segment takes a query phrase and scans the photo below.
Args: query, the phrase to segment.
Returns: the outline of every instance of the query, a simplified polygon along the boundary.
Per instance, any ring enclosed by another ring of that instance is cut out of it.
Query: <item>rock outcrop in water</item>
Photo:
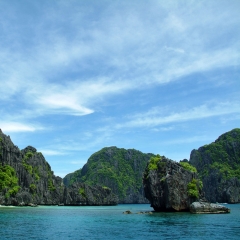
[[[141,152],[134,149],[125,149],[114,147],[106,147],[95,153],[89,158],[87,162],[82,169],[78,170],[73,173],[71,173],[64,177],[64,184],[68,186],[74,183],[83,182],[93,186],[99,184],[103,187],[107,187],[111,188],[112,192],[117,195],[119,199],[119,203],[149,203],[149,201],[145,198],[143,189],[142,180],[142,176],[145,168],[148,161],[154,154],[146,154]]]
[[[152,157],[148,163],[144,173],[143,181],[145,194],[147,198],[150,202],[155,211],[189,211],[191,203],[198,201],[202,194],[201,189],[201,183],[198,179],[197,173],[191,171],[186,169],[180,164],[169,159],[163,156],[161,158],[159,155],[156,157]]]
[[[191,152],[190,159],[189,163],[195,166],[203,183],[203,191],[205,192],[205,196],[210,202],[233,203],[240,203],[240,129],[237,128],[222,135],[214,142],[210,144],[202,146],[198,150],[194,150]]]
[[[5,205],[28,205],[32,204],[51,205],[61,204],[68,205],[116,205],[118,201],[117,197],[111,193],[111,190],[96,186],[91,187],[86,184],[76,185],[69,188],[65,187],[61,177],[55,176],[44,156],[33,147],[29,146],[20,151],[18,147],[13,144],[9,136],[5,136],[0,129],[0,204]]]
[[[203,201],[199,201],[201,202],[193,202],[190,206],[190,211],[191,213],[206,214],[204,213],[213,214],[230,213],[230,209],[224,206],[217,204],[207,202]]]

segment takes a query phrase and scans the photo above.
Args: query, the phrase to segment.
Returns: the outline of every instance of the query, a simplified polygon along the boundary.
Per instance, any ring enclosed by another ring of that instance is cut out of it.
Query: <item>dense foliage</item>
[[[181,166],[185,169],[192,172],[197,172],[197,169],[193,166],[187,162],[180,162]]]
[[[191,197],[195,198],[199,198],[199,189],[201,190],[203,186],[201,181],[197,179],[193,178],[191,182],[189,183],[188,183],[187,187],[188,195]]]
[[[158,162],[162,161],[161,160],[161,156],[159,155],[158,155],[151,157],[151,158],[148,164],[148,170],[157,170],[158,166],[157,167]]]
[[[164,158],[162,157],[158,154],[156,156],[152,156],[148,162],[147,166],[144,173],[144,177],[148,178],[149,174],[151,171],[155,171],[159,169],[160,167],[161,171],[166,171],[164,170],[165,168],[166,162],[161,160]],[[165,178],[166,177],[162,178],[162,181],[166,180],[165,179]]]
[[[199,173],[202,178],[205,176],[209,175],[209,173],[214,171],[218,171],[223,179],[229,179],[235,177],[240,178],[240,129],[237,128],[220,136],[216,141],[210,144],[204,146],[195,151],[195,158],[197,158],[197,161],[193,161],[197,167]]]
[[[18,184],[18,177],[17,179],[15,169],[8,165],[3,165],[5,166],[0,166],[0,190],[1,192],[5,192],[5,197],[8,198],[12,195],[14,195],[19,191],[20,187]]]
[[[30,151],[28,151],[27,153],[26,151],[26,155],[25,153],[22,160],[22,164],[28,173],[32,175],[35,179],[35,181],[38,181],[40,179],[39,170],[37,166],[33,167],[32,165],[28,163],[29,158],[30,159],[36,154],[38,155],[42,153],[34,153]]]
[[[79,189],[79,193],[82,197],[86,197],[85,189],[82,187],[80,188]]]
[[[145,154],[139,151],[132,149],[128,150],[115,147],[107,147],[93,154],[88,160],[87,164],[81,169],[73,173],[66,176],[64,180],[67,180],[69,185],[75,182],[82,182],[86,183],[90,185],[94,185],[98,184],[104,187],[108,187],[122,199],[124,198],[129,190],[137,192],[142,188],[142,175],[148,161],[154,154]]]
[[[24,156],[22,160],[22,163],[25,169],[31,174],[32,174],[33,170],[32,166],[26,162],[35,155],[33,154],[35,153],[33,153],[30,151],[28,151]]]

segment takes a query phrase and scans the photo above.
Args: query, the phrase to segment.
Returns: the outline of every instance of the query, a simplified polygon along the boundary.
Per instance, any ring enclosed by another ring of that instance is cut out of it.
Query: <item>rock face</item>
[[[192,202],[197,201],[201,195],[200,184],[197,178],[197,174],[193,172],[189,171],[185,169],[178,163],[164,157],[157,156],[159,158],[153,158],[149,161],[144,173],[143,181],[145,194],[155,211],[189,211],[190,206]]]
[[[147,163],[150,158],[155,155],[151,154],[145,154],[139,151],[132,149],[127,150],[114,147],[106,147],[92,155],[82,169],[76,171],[65,176],[63,180],[65,185],[68,186],[74,183],[78,182],[82,182],[86,183],[90,185],[94,185],[98,184],[104,187],[111,188],[113,193],[117,195],[119,199],[119,203],[149,203],[149,201],[145,198],[143,189],[142,180],[142,176]]]
[[[9,205],[27,205],[31,204],[52,205],[60,204],[71,205],[78,205],[79,201],[79,189],[84,187],[85,191],[84,199],[82,201],[84,205],[96,205],[117,204],[117,199],[115,195],[113,195],[109,189],[107,190],[100,187],[91,188],[86,185],[78,187],[66,188],[63,183],[62,178],[55,176],[44,156],[33,147],[29,146],[20,151],[18,147],[13,144],[9,136],[5,136],[0,129],[0,204]],[[104,199],[98,199],[102,197]]]
[[[65,188],[64,196],[63,201],[64,205],[88,205],[92,206],[97,205],[116,205],[118,201],[118,199],[116,195],[112,194],[110,189],[105,187],[106,188],[99,186],[90,186],[86,184],[82,183],[75,183],[70,186]]]
[[[224,206],[217,204],[206,202],[193,202],[190,206],[190,212],[192,213],[196,213],[200,214],[205,213],[203,214],[208,213],[218,214],[221,213],[230,213],[230,209]]]
[[[205,196],[210,202],[233,203],[240,203],[240,129],[233,129],[233,130],[222,135],[214,142],[210,144],[202,146],[197,150],[192,150],[189,163],[196,167],[199,174],[199,176],[203,183],[203,191],[205,192]]]

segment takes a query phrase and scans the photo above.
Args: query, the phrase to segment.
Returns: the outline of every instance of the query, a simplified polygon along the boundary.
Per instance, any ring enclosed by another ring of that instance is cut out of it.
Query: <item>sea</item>
[[[229,239],[240,240],[240,204],[224,205],[231,209],[231,213],[227,214],[193,214],[185,212],[175,212],[144,214],[139,214],[139,212],[144,212],[153,211],[149,204],[123,204],[115,206],[81,206],[77,207],[65,206],[49,206],[27,207],[10,207],[0,206],[0,239],[37,239],[41,240],[46,239],[55,239],[59,240],[64,239],[89,239],[142,239],[146,240],[151,239],[217,239],[231,240]],[[133,214],[122,214],[128,210]]]

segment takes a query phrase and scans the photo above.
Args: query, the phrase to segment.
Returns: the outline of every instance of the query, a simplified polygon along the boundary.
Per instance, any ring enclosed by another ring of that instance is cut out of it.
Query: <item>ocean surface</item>
[[[145,239],[214,239],[222,239],[226,240],[233,239],[240,239],[240,204],[230,205],[225,205],[231,209],[231,214],[203,214],[199,215],[187,213],[166,213],[136,214],[141,211],[152,211],[153,209],[147,204],[125,204],[116,206],[82,207],[50,206],[28,207],[0,207],[0,239],[59,239]],[[128,209],[135,214],[127,215],[122,213]]]

